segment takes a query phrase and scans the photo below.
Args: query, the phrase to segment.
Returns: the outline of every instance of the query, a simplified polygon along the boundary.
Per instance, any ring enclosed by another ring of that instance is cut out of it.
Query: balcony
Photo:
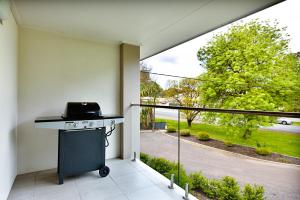
[[[175,185],[174,191],[167,188],[170,180],[154,172],[138,160],[142,147],[140,146],[139,107],[131,107],[131,102],[139,102],[140,72],[139,61],[232,22],[281,2],[283,0],[257,0],[247,1],[229,0],[225,1],[205,0],[176,1],[171,4],[167,1],[120,1],[116,2],[102,1],[43,1],[1,0],[0,5],[0,50],[1,54],[0,65],[0,103],[1,107],[0,156],[0,200],[13,199],[161,199],[181,199],[185,192]],[[125,122],[121,127],[117,127],[115,132],[109,139],[110,145],[106,150],[106,159],[120,158],[125,160],[108,160],[108,164],[111,168],[111,176],[103,179],[97,178],[93,171],[82,176],[69,178],[64,185],[57,185],[56,172],[58,143],[57,130],[47,130],[35,128],[34,121],[38,116],[61,116],[65,104],[72,101],[77,102],[93,101],[100,103],[103,114],[124,115]],[[172,161],[185,165],[185,156],[177,145],[174,151],[167,153],[175,156]],[[186,182],[177,175],[176,170],[168,175],[174,175],[178,185],[182,179],[183,189]],[[185,143],[178,136],[176,144]],[[126,160],[137,157],[137,163]],[[154,144],[159,145],[160,140]],[[190,193],[189,198],[194,199]]]
[[[106,164],[110,167],[111,171],[109,177],[103,178],[99,178],[98,171],[87,173],[81,176],[66,178],[64,185],[57,185],[57,180],[56,169],[41,171],[17,176],[15,182],[9,195],[9,200],[15,200],[24,199],[28,200],[39,199],[48,200],[57,199],[55,200],[71,199],[94,200],[92,199],[103,200],[113,199],[116,200],[134,200],[147,199],[151,200],[155,199],[160,200],[172,200],[176,199],[181,200],[185,192],[180,188],[175,186],[172,190],[168,188],[169,180],[164,177],[143,163],[139,161],[134,162],[130,160],[110,159]],[[197,199],[190,195],[189,195],[189,200]]]

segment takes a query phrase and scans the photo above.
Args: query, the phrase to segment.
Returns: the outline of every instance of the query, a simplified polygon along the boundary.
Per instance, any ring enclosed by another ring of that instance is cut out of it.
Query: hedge
[[[223,200],[265,200],[264,191],[263,186],[254,185],[246,184],[243,189],[239,186],[236,180],[232,177],[226,176],[221,179],[209,179],[204,176],[201,172],[195,172],[187,175],[184,167],[180,164],[180,181],[178,185],[184,189],[186,183],[189,183],[192,193],[199,192],[203,193],[207,197],[212,199]],[[174,175],[176,184],[178,181],[178,166],[176,162],[173,162],[163,158],[153,157],[145,153],[141,153],[140,158],[143,162],[169,179],[173,173]]]

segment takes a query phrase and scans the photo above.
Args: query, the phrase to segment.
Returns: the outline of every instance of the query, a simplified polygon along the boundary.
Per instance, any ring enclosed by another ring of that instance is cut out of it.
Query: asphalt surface
[[[300,126],[287,125],[275,124],[275,125],[268,127],[262,127],[261,129],[271,130],[276,131],[281,131],[293,133],[299,133],[300,135]],[[177,120],[178,114],[177,110],[173,110],[167,109],[157,108],[156,111],[156,116],[157,118],[161,118],[173,120]],[[295,119],[291,118],[292,121],[296,121],[299,122],[300,120],[300,119]],[[199,117],[193,122],[200,122],[200,118]]]
[[[275,125],[268,127],[261,127],[261,129],[263,129],[275,131],[282,131],[287,132],[300,134],[300,126],[288,125],[275,124]]]
[[[295,200],[300,199],[300,166],[277,163],[256,159],[206,146],[193,143],[182,140],[181,143],[181,165],[182,163],[188,173],[195,171],[202,171],[204,175],[210,178],[219,178],[225,176],[231,176],[237,179],[242,186],[246,183],[256,184],[264,186],[266,195],[268,200]],[[141,133],[141,151],[148,154],[159,157],[163,157],[169,160],[176,161],[178,160],[177,151],[177,138],[159,132],[143,131]]]

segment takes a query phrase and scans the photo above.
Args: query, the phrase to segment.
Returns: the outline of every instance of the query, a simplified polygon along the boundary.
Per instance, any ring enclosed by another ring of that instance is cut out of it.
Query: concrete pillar
[[[140,69],[139,65],[140,53],[140,47],[128,44],[121,44],[120,49],[120,53],[121,87],[121,110],[121,114],[123,115],[125,120],[124,123],[121,127],[121,157],[124,159],[132,158],[134,150],[135,151],[139,152],[139,128],[140,124],[139,113],[139,109],[130,107],[131,103],[139,103],[140,95]]]

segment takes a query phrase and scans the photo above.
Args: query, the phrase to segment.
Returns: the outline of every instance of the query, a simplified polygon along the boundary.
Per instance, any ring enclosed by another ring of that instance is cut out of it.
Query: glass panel
[[[156,116],[155,114],[157,109],[143,107],[140,112],[140,119],[141,123],[140,130],[140,148],[141,154],[140,158],[143,162],[151,167],[166,177],[170,179],[172,174],[173,174],[177,174],[178,164],[178,148],[177,129],[176,125],[167,125],[166,120]],[[175,175],[175,179],[176,181],[177,175]]]
[[[253,185],[260,185],[265,191],[263,195],[269,199],[293,199],[300,195],[296,185],[299,184],[300,171],[285,163],[296,164],[300,162],[300,127],[289,125],[276,124],[278,120],[274,117],[249,115],[233,114],[201,113],[197,120],[192,121],[191,127],[189,127],[185,115],[181,115],[181,124],[180,163],[187,173],[181,172],[181,180],[188,179],[191,185],[192,193],[199,198],[203,199],[204,195],[215,199],[222,189],[227,192],[231,191],[231,196],[243,196],[244,188],[246,184],[251,184],[246,187],[246,192],[250,192],[250,185],[253,192],[261,193],[262,189]],[[299,133],[292,133],[293,128],[297,129]],[[290,124],[291,119],[286,119]]]
[[[141,152],[141,160],[168,178],[174,173],[176,183],[184,189],[187,182],[190,187],[190,192],[200,199],[210,198],[215,199],[221,192],[230,193],[232,198],[246,196],[245,192],[250,195],[263,196],[269,199],[297,199],[299,192],[298,188],[300,172],[296,165],[300,165],[300,132],[299,119],[263,116],[204,112],[199,113],[189,125],[188,112],[181,110],[178,116],[178,110],[156,108],[155,110],[147,108],[140,109],[141,117],[140,144]],[[147,113],[156,119],[146,121]]]

